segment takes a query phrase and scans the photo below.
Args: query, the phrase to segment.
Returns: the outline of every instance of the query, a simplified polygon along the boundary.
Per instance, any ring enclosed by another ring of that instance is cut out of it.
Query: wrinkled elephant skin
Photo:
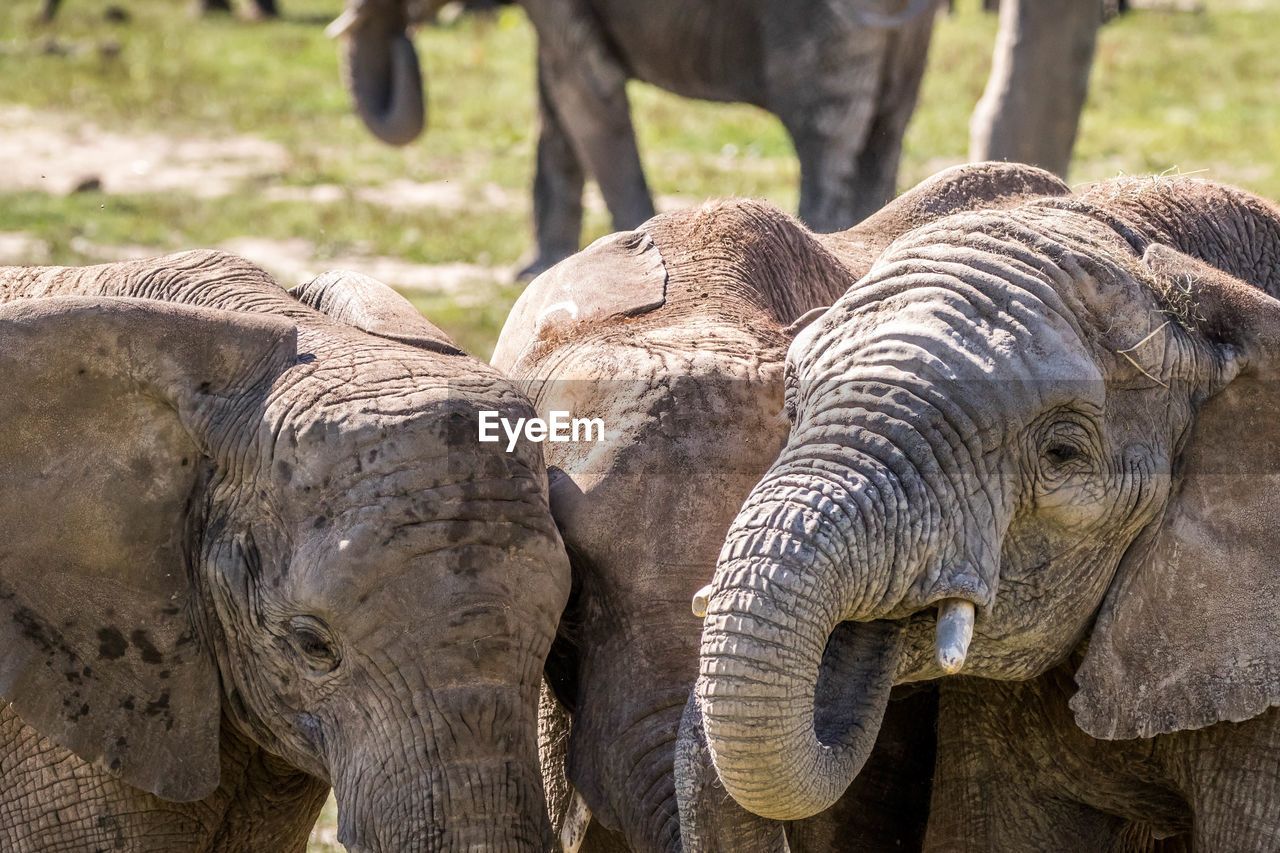
[[[0,268],[0,417],[0,609],[4,609],[0,693],[9,704],[0,714],[0,847],[6,850],[301,851],[331,784],[337,791],[339,841],[352,851],[545,850],[550,843],[536,750],[537,681],[569,589],[568,562],[548,508],[542,452],[524,441],[510,454],[476,442],[477,411],[531,416],[529,403],[491,369],[468,357],[389,288],[359,276],[328,275],[290,295],[254,265],[220,253],[195,252],[94,268]]]
[[[709,751],[726,790],[748,810],[776,819],[799,819],[830,807],[864,768],[893,684],[938,680],[939,753],[926,850],[1117,849],[1171,836],[1202,850],[1271,848],[1280,804],[1280,637],[1273,622],[1280,581],[1273,559],[1280,522],[1280,300],[1280,210],[1249,193],[1203,180],[1121,178],[1063,197],[1032,199],[1004,210],[959,213],[905,232],[827,313],[798,336],[787,354],[788,443],[732,523],[710,588],[696,691]],[[846,711],[836,725],[814,713],[834,680]],[[862,653],[831,658],[838,635],[851,630]]]

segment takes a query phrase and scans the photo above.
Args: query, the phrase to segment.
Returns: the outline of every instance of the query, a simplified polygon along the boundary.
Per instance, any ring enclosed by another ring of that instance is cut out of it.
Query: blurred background
[[[354,113],[339,76],[337,47],[323,29],[342,10],[342,0],[281,0],[279,20],[250,20],[251,3],[236,4],[236,12],[195,17],[187,0],[64,0],[51,23],[40,20],[44,0],[5,0],[0,6],[0,264],[87,264],[199,247],[223,248],[259,262],[288,287],[335,266],[363,271],[398,288],[468,351],[487,358],[509,307],[524,286],[513,282],[511,270],[532,242],[530,215],[536,105],[533,32],[519,6],[504,6],[484,14],[446,14],[413,36],[430,89],[428,131],[408,147],[393,148],[375,140]],[[1197,173],[1280,200],[1280,50],[1280,0],[1134,0],[1129,11],[1102,27],[1068,181],[1074,185],[1125,174]],[[633,80],[628,89],[644,165],[659,211],[722,196],[762,196],[795,212],[798,169],[789,140],[777,118],[753,107],[686,100]],[[987,80],[997,20],[978,0],[960,0],[938,17],[919,104],[906,136],[899,190],[967,157],[970,116]],[[601,197],[589,187],[583,244],[611,230]],[[313,835],[311,851],[338,851],[331,801]]]

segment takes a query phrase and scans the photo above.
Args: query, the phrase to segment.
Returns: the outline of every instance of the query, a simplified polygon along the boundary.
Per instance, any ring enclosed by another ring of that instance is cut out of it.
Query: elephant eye
[[[1059,442],[1050,445],[1044,452],[1044,458],[1050,463],[1054,465],[1063,465],[1081,457],[1082,453],[1076,446],[1067,443]]]
[[[288,626],[290,644],[314,674],[326,674],[337,668],[341,661],[341,656],[328,628],[323,622],[312,617],[296,616],[291,619]]]

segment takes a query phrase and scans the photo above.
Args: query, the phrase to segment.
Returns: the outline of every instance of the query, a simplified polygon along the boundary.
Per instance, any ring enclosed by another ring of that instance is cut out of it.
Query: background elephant
[[[1274,847],[1280,791],[1280,648],[1272,620],[1280,583],[1272,558],[1277,504],[1276,353],[1280,351],[1280,211],[1260,198],[1214,183],[1180,178],[1110,181],[1074,197],[1034,200],[1007,211],[964,212],[900,236],[862,280],[792,343],[787,364],[788,445],[735,518],[721,554],[702,639],[697,695],[714,764],[727,790],[749,810],[783,820],[819,812],[841,795],[869,753],[892,684],[940,678],[938,769],[926,848],[950,850],[1111,849],[1138,836],[1188,836],[1196,850],[1262,850]],[[815,688],[842,693],[843,718],[824,729],[814,714]],[[823,659],[835,632],[861,649],[855,661]]]
[[[793,140],[800,163],[800,217],[819,232],[848,228],[893,197],[903,133],[915,105],[933,24],[936,0],[752,0],[713,7],[675,1],[637,3],[624,0],[525,0],[522,4],[538,35],[539,136],[533,201],[536,255],[522,273],[532,276],[578,250],[585,176],[597,180],[616,229],[632,229],[655,214],[632,129],[625,84],[636,78],[683,96],[754,104],[777,115]],[[416,56],[404,31],[408,20],[405,0],[352,0],[329,32],[347,35],[343,72],[359,113],[374,134],[392,144],[407,144],[422,130],[424,113]]]
[[[1066,178],[1087,92],[1097,33],[1108,4],[1099,0],[1001,0],[999,25],[990,77],[970,121],[970,160],[1004,160],[1036,165]]]
[[[955,210],[1008,204],[1019,197],[1067,189],[1039,169],[991,164],[949,170],[911,191],[849,232],[817,237],[777,209],[755,202],[723,202],[654,218],[637,230],[606,237],[532,282],[512,309],[492,362],[530,394],[543,418],[558,409],[602,419],[608,431],[604,444],[547,444],[553,511],[570,552],[575,586],[547,667],[548,682],[573,716],[570,732],[557,731],[550,706],[543,741],[547,788],[561,791],[554,812],[571,809],[570,782],[594,817],[583,850],[680,850],[714,850],[781,850],[781,827],[735,810],[710,773],[682,784],[673,773],[677,734],[694,679],[700,623],[690,614],[690,596],[710,579],[723,537],[742,499],[777,456],[787,431],[781,418],[783,354],[795,331],[848,288],[899,233]],[[791,849],[827,850],[836,830],[866,841],[860,849],[895,849],[904,838],[919,846],[932,763],[932,695],[903,699],[902,736],[884,749],[883,776],[850,796],[845,812],[789,828]],[[864,807],[875,796],[914,804],[895,813]],[[692,838],[680,824],[676,802],[702,822]],[[921,757],[918,773],[903,773],[911,757]]]
[[[256,266],[220,253],[195,252],[152,260],[83,268],[0,268],[0,408],[6,428],[0,448],[0,603],[4,613],[0,725],[0,846],[7,850],[302,850],[331,783],[337,792],[340,840],[351,851],[540,850],[549,840],[535,746],[537,684],[569,586],[567,560],[547,506],[542,453],[526,441],[509,454],[476,441],[478,410],[528,416],[529,404],[492,370],[462,353],[397,295],[370,279],[331,274],[289,295]]]

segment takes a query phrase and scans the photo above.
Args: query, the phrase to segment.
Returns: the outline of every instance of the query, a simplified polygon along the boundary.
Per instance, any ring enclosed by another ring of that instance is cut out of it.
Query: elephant
[[[4,654],[0,661],[0,848],[15,851],[302,851],[331,784],[337,793],[338,839],[349,851],[544,850],[550,843],[535,740],[540,671],[569,591],[569,564],[548,507],[542,450],[524,440],[508,452],[477,441],[477,412],[532,415],[530,404],[493,370],[466,354],[387,286],[355,274],[331,273],[288,293],[258,267],[224,253],[202,251],[91,267],[0,267],[0,414],[0,607]]]
[[[574,588],[548,662],[542,739],[545,785],[565,848],[587,851],[781,850],[783,828],[734,809],[710,772],[684,782],[676,771],[677,737],[696,674],[700,624],[689,611],[690,595],[710,580],[725,533],[741,502],[781,450],[787,427],[781,419],[783,353],[794,334],[848,289],[900,233],[960,209],[1011,204],[1023,197],[1068,189],[1045,171],[990,163],[948,170],[908,193],[848,232],[817,236],[771,205],[739,199],[657,216],[637,229],[604,238],[535,279],[515,302],[490,361],[531,397],[542,418],[560,410],[604,422],[605,442],[546,444],[552,510],[570,555]],[[785,828],[791,851],[828,849],[834,828],[866,835],[864,850],[897,850],[904,838],[919,846],[932,771],[932,694],[921,690],[899,702],[902,737],[881,739],[884,773],[831,814]],[[877,796],[911,805],[893,814],[856,808]],[[902,773],[914,758],[918,773]]]
[[[634,229],[655,213],[636,144],[625,86],[634,78],[686,97],[753,104],[778,116],[793,141],[800,164],[799,217],[817,231],[834,231],[854,224],[893,198],[903,134],[915,105],[931,36],[937,0],[754,0],[710,6],[667,0],[642,4],[620,0],[523,0],[522,5],[537,33],[539,134],[533,190],[534,253],[519,275],[533,277],[579,249],[584,178],[596,179],[616,230]],[[345,37],[344,76],[360,117],[377,137],[391,144],[406,145],[423,130],[424,110],[418,62],[406,32],[408,0],[352,0],[327,32]]]
[[[1007,160],[1039,166],[1066,178],[1080,119],[1087,93],[1097,33],[1110,4],[1099,0],[1001,0],[999,25],[990,75],[985,89],[971,117],[969,158],[974,161]]]
[[[869,754],[892,686],[925,681],[939,690],[937,761],[925,850],[1111,850],[1140,836],[1198,850],[1267,850],[1280,835],[1280,641],[1273,624],[1280,579],[1273,561],[1277,501],[1276,353],[1280,351],[1280,208],[1240,189],[1184,176],[1118,179],[999,210],[965,211],[899,236],[864,277],[790,344],[786,364],[787,444],[731,522],[708,596],[695,692],[714,769],[732,798],[754,813],[782,821],[819,813],[842,795]],[[839,694],[840,713],[824,722],[814,711],[817,690]],[[838,641],[854,645],[857,655],[831,655]]]

